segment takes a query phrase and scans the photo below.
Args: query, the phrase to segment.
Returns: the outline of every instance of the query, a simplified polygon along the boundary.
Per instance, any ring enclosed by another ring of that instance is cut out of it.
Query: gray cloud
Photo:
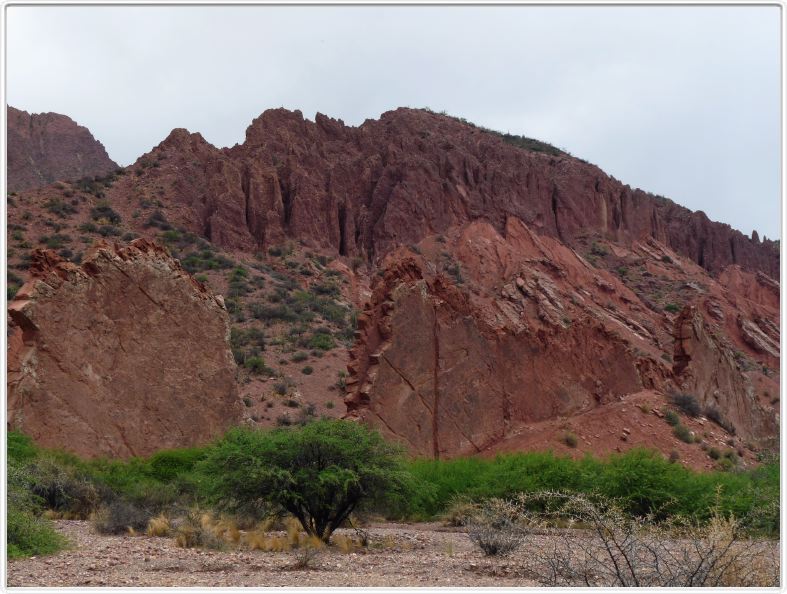
[[[242,142],[246,125],[266,108],[284,106],[312,117],[318,111],[355,125],[397,106],[430,106],[495,129],[541,138],[594,163],[625,183],[658,193],[744,231],[780,237],[780,84],[779,7],[318,7],[8,7],[7,103],[32,112],[63,112],[90,128],[115,160],[126,165],[157,144],[175,127],[187,127],[220,147]]]

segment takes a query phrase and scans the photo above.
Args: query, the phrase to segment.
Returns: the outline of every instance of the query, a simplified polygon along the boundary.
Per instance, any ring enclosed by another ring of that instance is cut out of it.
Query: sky
[[[490,128],[542,139],[594,164],[623,182],[666,197],[743,231],[779,239],[781,218],[780,19],[778,6],[652,6],[366,7],[184,6],[179,7],[63,6],[6,7],[6,103],[33,113],[51,111],[66,114],[89,128],[116,162],[127,165],[159,143],[176,126],[198,132],[218,147],[242,142],[249,122],[267,108],[299,109],[311,120],[318,111],[354,126],[396,107],[431,107]]]

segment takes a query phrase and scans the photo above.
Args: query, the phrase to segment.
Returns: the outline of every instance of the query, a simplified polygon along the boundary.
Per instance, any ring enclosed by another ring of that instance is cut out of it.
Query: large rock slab
[[[221,296],[215,296],[183,270],[165,249],[142,238],[124,247],[102,243],[95,246],[79,266],[64,261],[50,251],[35,251],[31,271],[32,279],[25,284],[8,307],[12,322],[8,356],[8,426],[25,432],[43,446],[63,448],[80,455],[121,457],[147,455],[161,448],[188,446],[205,442],[239,421],[240,415],[234,363],[228,342],[229,321]]]

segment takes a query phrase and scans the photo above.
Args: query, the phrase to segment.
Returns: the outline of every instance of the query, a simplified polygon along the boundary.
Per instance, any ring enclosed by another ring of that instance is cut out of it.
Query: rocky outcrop
[[[17,191],[42,186],[58,180],[73,180],[88,176],[102,176],[118,168],[117,164],[109,158],[102,144],[94,138],[88,129],[79,125],[67,116],[54,113],[32,114],[7,106],[7,186],[9,191]]]
[[[180,129],[138,162],[156,162],[159,166],[142,171],[142,180],[127,180],[127,186],[140,183],[163,188],[166,201],[181,205],[176,222],[220,245],[238,249],[257,249],[289,238],[342,255],[377,260],[397,246],[417,243],[425,237],[474,220],[486,220],[502,233],[508,217],[516,217],[540,234],[554,237],[571,246],[590,232],[625,245],[652,237],[715,274],[730,264],[778,276],[778,248],[775,243],[755,241],[723,224],[711,222],[702,212],[692,212],[665,199],[623,185],[596,167],[555,150],[552,154],[527,150],[506,142],[503,137],[452,118],[421,110],[397,109],[354,128],[318,113],[314,123],[304,119],[300,111],[267,110],[248,127],[245,142],[230,149],[216,149],[197,136]]]
[[[551,238],[539,238],[515,219],[510,219],[503,239],[488,223],[473,223],[444,249],[459,259],[441,270],[430,257],[395,251],[388,259],[369,306],[359,318],[359,339],[350,357],[347,404],[349,415],[362,419],[405,444],[416,454],[445,458],[489,450],[504,441],[517,427],[586,411],[642,389],[662,386],[669,372],[656,357],[634,347],[651,334],[624,303],[634,296],[612,276],[592,269],[570,250]],[[583,289],[596,276],[607,288],[594,294]]]
[[[634,273],[620,272],[619,277],[593,265],[556,238],[539,235],[511,216],[500,234],[490,223],[474,222],[426,240],[411,249],[399,248],[385,258],[369,304],[359,318],[358,339],[350,357],[347,402],[348,414],[369,423],[421,456],[446,457],[510,449],[532,427],[582,415],[601,407],[610,406],[644,390],[663,396],[680,389],[696,395],[704,406],[717,410],[724,424],[746,439],[766,441],[776,435],[777,425],[758,401],[727,337],[739,337],[731,309],[759,321],[757,337],[767,346],[773,342],[762,328],[777,332],[773,311],[730,293],[687,263],[662,257],[669,250],[653,240],[631,252],[615,247],[619,255],[635,263],[645,280],[668,275],[663,286],[686,287],[731,327],[706,324],[696,305],[677,316],[647,306],[623,281],[633,282]],[[638,254],[651,254],[652,264]]]
[[[728,423],[739,436],[746,438],[774,438],[778,432],[778,421],[763,409],[756,397],[752,385],[735,359],[731,350],[713,330],[698,307],[691,305],[681,311],[675,321],[675,339],[673,371],[678,388],[696,397],[705,410],[714,409],[721,414],[722,422]]]
[[[234,361],[228,344],[229,324],[223,301],[186,273],[164,248],[141,238],[124,247],[102,243],[93,247],[79,266],[64,261],[52,251],[35,251],[31,267],[31,278],[8,306],[13,325],[9,341],[8,366],[8,427],[20,429],[45,447],[59,447],[83,456],[144,456],[162,448],[181,447],[206,442],[240,420]]]

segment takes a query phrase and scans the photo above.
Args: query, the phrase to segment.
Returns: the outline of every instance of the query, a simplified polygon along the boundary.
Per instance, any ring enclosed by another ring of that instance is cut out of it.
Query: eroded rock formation
[[[240,410],[235,379],[235,366],[228,344],[229,322],[222,300],[192,278],[162,247],[141,238],[124,247],[102,243],[91,249],[80,267],[64,261],[52,251],[36,251],[31,266],[31,277],[8,307],[14,326],[9,341],[8,372],[8,422],[45,446],[63,448],[83,456],[144,456],[162,448],[194,445],[208,440],[238,422]]]
[[[592,165],[558,151],[553,154],[525,150],[505,142],[498,136],[450,117],[402,107],[353,128],[319,113],[314,123],[304,119],[300,111],[267,110],[248,127],[245,142],[229,149],[216,149],[197,134],[178,129],[134,166],[157,163],[141,172],[143,184],[162,188],[166,202],[179,205],[172,220],[226,248],[254,250],[289,238],[339,254],[376,260],[398,245],[416,244],[425,237],[474,220],[485,220],[502,233],[508,217],[517,217],[535,231],[574,246],[578,237],[594,232],[623,245],[652,237],[715,274],[731,263],[778,276],[778,247],[772,242],[757,242],[724,224],[711,222],[704,213],[690,211],[670,201],[624,185]],[[120,194],[128,193],[139,180],[129,179],[117,186]]]
[[[11,192],[42,186],[58,180],[73,180],[88,176],[101,176],[117,169],[118,165],[109,158],[102,144],[94,138],[88,129],[79,125],[67,116],[54,113],[32,114],[7,106],[7,188]]]
[[[489,223],[473,223],[440,240],[421,242],[414,251],[399,248],[383,262],[384,275],[375,284],[372,300],[359,320],[359,339],[350,357],[347,405],[350,416],[366,420],[420,455],[447,457],[499,449],[522,428],[550,420],[580,415],[646,389],[665,394],[683,389],[697,395],[703,405],[714,408],[745,438],[774,437],[778,426],[758,401],[729,344],[715,339],[696,306],[690,306],[674,320],[649,308],[619,278],[593,266],[555,238],[535,234],[517,219],[508,219],[503,237]],[[664,249],[654,244],[639,246],[657,270],[665,270]],[[728,296],[715,283],[707,291],[695,283],[696,290],[719,297],[718,309],[731,307]],[[664,351],[674,349],[674,366]]]
[[[754,394],[754,388],[735,360],[731,350],[713,330],[698,307],[691,305],[682,309],[675,322],[674,372],[676,382],[681,390],[696,397],[704,410],[715,409],[723,416],[723,422],[734,428],[734,432],[746,438],[753,438],[777,435],[779,422],[760,405]]]

